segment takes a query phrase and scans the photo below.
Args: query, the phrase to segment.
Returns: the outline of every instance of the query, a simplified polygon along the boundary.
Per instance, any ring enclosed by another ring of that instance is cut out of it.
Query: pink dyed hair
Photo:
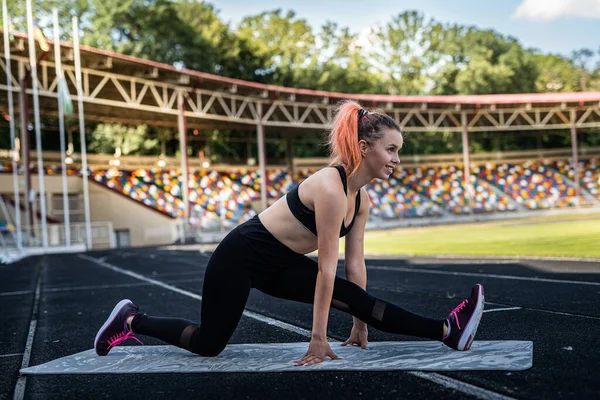
[[[378,112],[370,112],[363,115],[359,120],[359,110],[363,109],[360,104],[352,100],[344,100],[337,107],[332,129],[329,133],[327,143],[331,158],[330,166],[341,164],[346,168],[349,177],[355,174],[359,167],[361,162],[361,155],[358,144],[358,141],[362,139],[372,144],[383,136],[383,129],[395,129],[400,131],[400,128],[396,121],[387,114]]]

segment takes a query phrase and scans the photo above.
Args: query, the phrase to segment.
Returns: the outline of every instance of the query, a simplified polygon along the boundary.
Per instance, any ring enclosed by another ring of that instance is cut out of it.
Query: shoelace
[[[458,329],[461,329],[457,315],[457,312],[461,310],[468,302],[468,299],[466,299],[457,306],[450,314],[450,315],[454,315],[456,323],[458,327]]]
[[[120,343],[130,338],[135,340],[141,344],[143,345],[143,344],[138,338],[134,336],[133,332],[130,331],[126,332],[124,331],[111,337],[108,341],[109,349],[116,346]]]

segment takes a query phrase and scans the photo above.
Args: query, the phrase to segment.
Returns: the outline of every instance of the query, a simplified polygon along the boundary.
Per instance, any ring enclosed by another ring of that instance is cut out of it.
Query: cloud
[[[513,17],[520,19],[536,21],[549,21],[564,17],[596,18],[600,18],[600,0],[523,0],[516,9]]]

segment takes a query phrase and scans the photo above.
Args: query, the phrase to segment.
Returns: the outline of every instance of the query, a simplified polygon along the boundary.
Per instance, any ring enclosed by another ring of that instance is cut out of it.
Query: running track
[[[425,258],[367,259],[368,292],[412,311],[441,319],[468,294],[473,284],[482,282],[486,291],[486,310],[475,340],[529,340],[534,342],[533,368],[522,372],[482,371],[431,373],[406,371],[386,372],[236,373],[107,375],[51,375],[19,376],[20,367],[36,365],[92,348],[96,332],[117,302],[123,298],[130,298],[146,313],[159,316],[177,316],[199,321],[203,272],[211,254],[192,246],[170,248],[142,248],[32,257],[13,264],[0,266],[0,334],[0,399],[85,398],[201,398],[205,399],[304,398],[308,399],[347,398],[388,399],[392,398],[491,399],[520,398],[542,399],[555,398],[600,398],[600,262],[529,260],[470,260]],[[312,306],[268,297],[254,290],[231,343],[269,343],[309,341],[312,316]],[[333,309],[328,327],[332,349],[348,337],[352,324],[351,317]],[[418,340],[369,329],[369,341]],[[163,344],[158,340],[140,336],[146,345]],[[339,261],[339,273],[343,275],[343,261]]]

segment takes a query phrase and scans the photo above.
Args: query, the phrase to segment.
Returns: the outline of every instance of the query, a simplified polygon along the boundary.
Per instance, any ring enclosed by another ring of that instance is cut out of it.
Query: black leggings
[[[218,246],[210,259],[206,269],[203,286],[200,326],[188,320],[176,318],[153,317],[143,314],[136,315],[132,322],[133,333],[151,336],[203,356],[216,356],[224,349],[236,328],[244,310],[251,288],[255,288],[271,296],[311,304],[314,300],[318,264],[315,260],[291,250],[271,235],[257,216],[232,230]],[[385,301],[374,297],[357,285],[342,278],[336,276],[334,286],[331,306],[355,316],[370,326],[385,332],[408,335],[442,341],[444,320],[431,319],[417,315]]]

